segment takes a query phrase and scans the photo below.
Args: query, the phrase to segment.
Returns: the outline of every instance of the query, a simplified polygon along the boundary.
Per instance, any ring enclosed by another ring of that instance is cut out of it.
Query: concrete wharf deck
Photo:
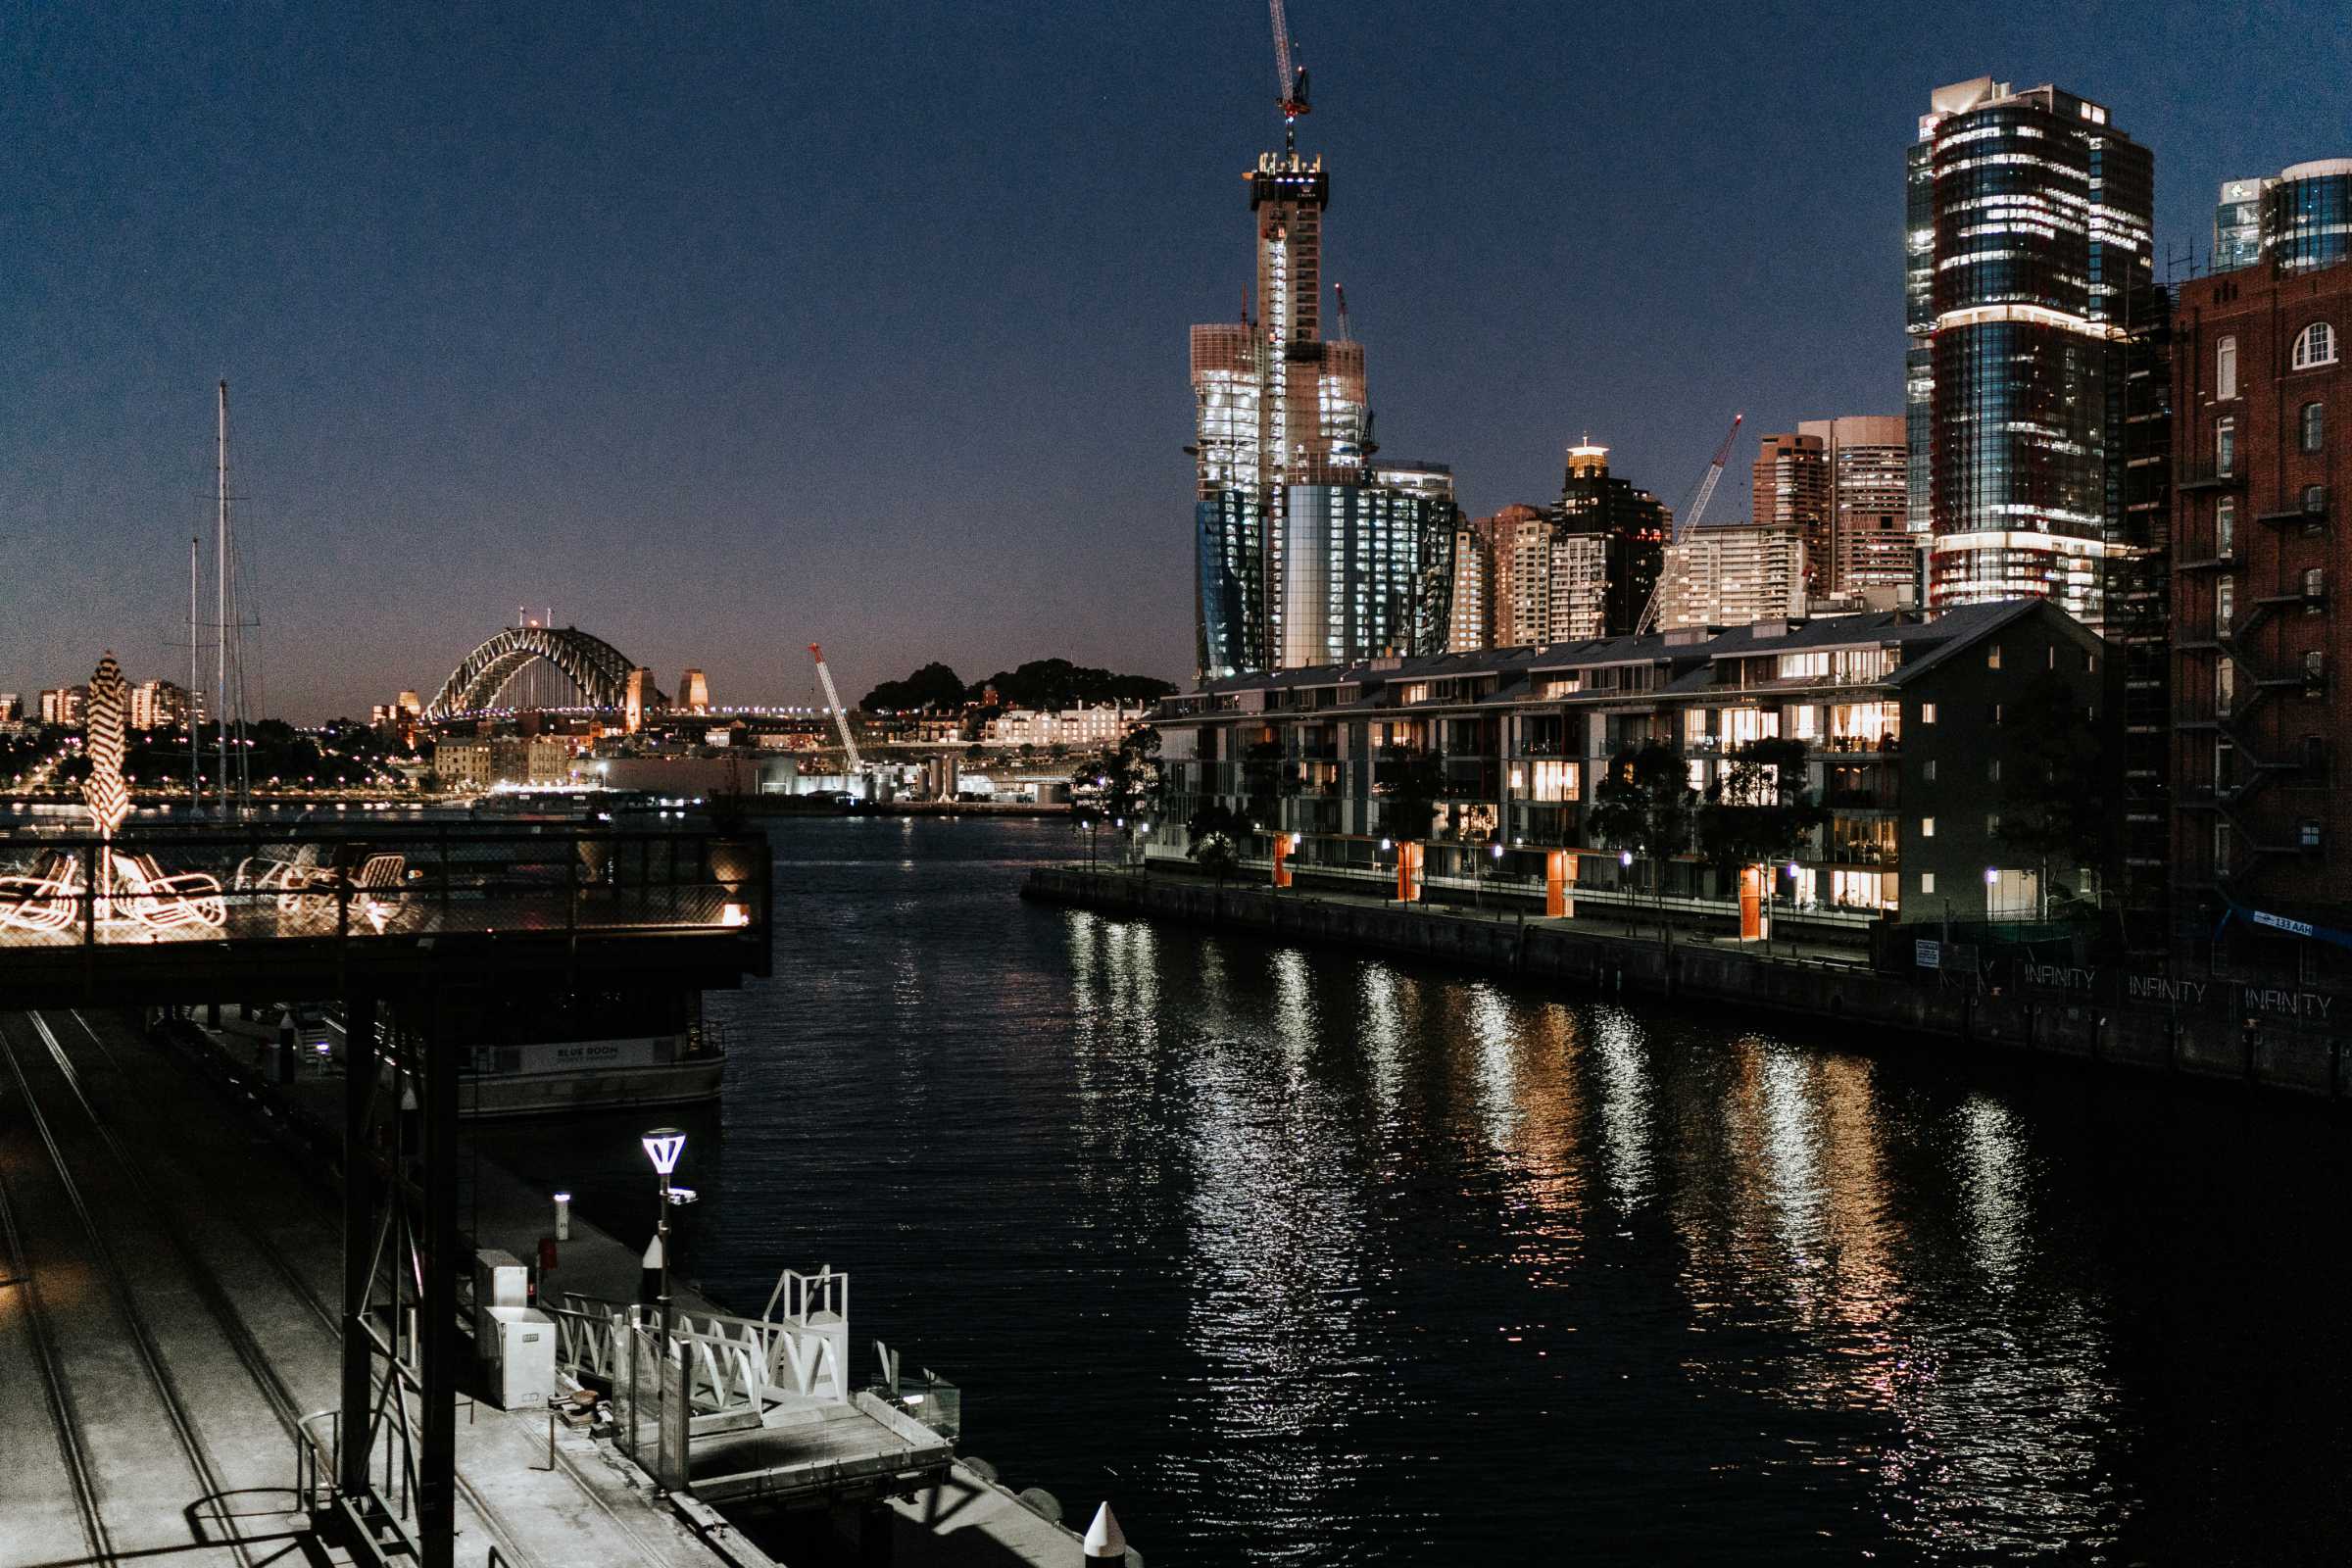
[[[163,1563],[246,1565],[320,1552],[296,1492],[295,1422],[335,1405],[340,1349],[334,1310],[340,1254],[334,1216],[308,1178],[131,1029],[109,1015],[64,1010],[0,1015],[0,1194],[6,1198],[6,1287],[0,1287],[0,1387],[11,1392],[0,1441],[0,1564],[51,1564],[136,1557]],[[490,1546],[516,1568],[594,1563],[710,1568],[715,1557],[690,1527],[582,1436],[560,1432],[551,1469],[547,1417],[474,1404],[457,1426],[461,1561],[486,1561]]]
[[[309,1082],[263,1113],[258,1086],[197,1071],[112,1013],[58,1008],[0,1017],[0,1568],[141,1558],[169,1564],[237,1565],[326,1556],[296,1493],[294,1424],[337,1401],[339,1221],[318,1173],[304,1170],[297,1139],[264,1134],[309,1109],[330,1117],[334,1086]],[[491,1547],[513,1568],[592,1564],[760,1568],[772,1560],[701,1500],[659,1498],[642,1472],[588,1436],[559,1427],[551,1469],[548,1417],[472,1401],[458,1422],[459,1562],[486,1562]],[[891,1504],[892,1557],[902,1565],[1072,1564],[1076,1539],[966,1466],[954,1464],[940,1484]],[[477,1169],[472,1206],[477,1244],[530,1256],[551,1219],[547,1197],[486,1160]],[[638,1250],[575,1216],[561,1254],[564,1289],[626,1300],[638,1288]],[[760,1438],[824,1446],[823,1430]],[[683,1306],[713,1309],[684,1290]]]

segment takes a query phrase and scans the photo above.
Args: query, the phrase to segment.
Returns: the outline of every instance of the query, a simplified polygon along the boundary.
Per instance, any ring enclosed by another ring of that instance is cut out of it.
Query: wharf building
[[[2343,335],[2352,329],[2352,252],[2317,266],[2308,257],[2344,236],[2317,194],[2292,190],[2296,169],[2266,190],[2254,263],[2181,284],[2175,326],[2173,396],[2179,433],[2174,505],[2172,762],[2177,774],[2172,841],[2176,916],[2192,952],[2223,933],[2216,961],[2263,958],[2291,969],[2319,949],[2278,933],[2295,923],[2334,929],[2338,971],[2352,919],[2352,808],[2341,786],[2345,668],[2352,641],[2337,604],[2352,564],[2343,512],[2352,477],[2352,379]],[[2352,160],[2295,168],[2352,172]],[[2293,236],[2290,221],[2308,213],[2311,233]]]
[[[1449,635],[1452,552],[1461,520],[1447,470],[1435,465],[1374,464],[1362,344],[1324,337],[1320,311],[1322,233],[1330,182],[1319,158],[1306,162],[1294,149],[1262,155],[1246,177],[1255,228],[1256,318],[1197,325],[1191,330],[1191,379],[1195,400],[1197,663],[1203,674],[1226,674],[1328,660],[1440,651]]]
[[[2150,239],[2153,176],[2151,154],[2112,125],[2107,108],[2046,84],[2022,90],[1984,77],[1936,89],[1908,156],[1906,272],[1909,506],[1913,530],[1933,534],[1928,602],[1935,608],[2045,595],[2096,631],[2107,626],[2110,561],[2140,549],[2126,513],[2132,397],[2161,399],[2163,376],[2146,372],[2170,313],[2153,277]]]
[[[1805,618],[1811,599],[1807,589],[1809,551],[1806,531],[1800,524],[1760,522],[1703,526],[1690,531],[1682,542],[1666,546],[1658,625],[1667,630],[1692,626],[1743,625],[1770,619]]]
[[[1430,884],[1471,892],[1573,887],[1576,904],[1638,906],[1707,914],[1735,913],[1754,868],[1708,863],[1693,850],[1654,866],[1587,827],[1595,787],[1622,750],[1657,741],[1684,757],[1691,788],[1702,793],[1748,745],[1771,738],[1804,742],[1808,787],[1830,813],[1792,859],[1770,870],[1777,901],[1819,926],[1865,928],[1879,920],[2035,919],[2057,892],[2088,892],[2088,872],[2022,854],[1999,836],[2004,780],[2034,756],[2030,698],[2048,677],[2094,731],[2107,725],[2105,644],[2043,598],[1958,607],[1932,620],[1899,612],[1665,632],[1221,677],[1161,703],[1154,714],[1171,808],[1147,846],[1152,858],[1181,862],[1193,813],[1216,803],[1253,822],[1244,855],[1340,882],[1404,890],[1400,856]],[[1444,776],[1439,813],[1425,843],[1400,846],[1389,800],[1412,755],[1434,754]]]

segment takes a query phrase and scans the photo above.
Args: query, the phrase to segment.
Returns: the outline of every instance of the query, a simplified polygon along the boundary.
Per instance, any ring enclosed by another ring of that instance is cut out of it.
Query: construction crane
[[[1297,118],[1310,112],[1307,74],[1302,64],[1294,64],[1292,42],[1282,0],[1269,0],[1278,74],[1278,103],[1286,122],[1286,149],[1295,148],[1295,125]]]
[[[1335,293],[1337,305],[1338,341],[1348,341],[1351,337],[1348,313],[1344,286],[1335,284]]]
[[[822,655],[820,645],[812,643],[808,646],[825,697],[846,753],[845,778],[862,771],[862,760],[856,745],[846,713],[840,702],[834,681]]]
[[[1679,545],[1698,526],[1723,473],[1739,429],[1745,416],[1737,412],[1730,427],[1715,452],[1706,472],[1696,486],[1693,497],[1674,519],[1670,543]],[[1635,628],[1636,635],[1646,634],[1654,628],[1661,606],[1665,569],[1662,563],[1659,580],[1654,584]]]

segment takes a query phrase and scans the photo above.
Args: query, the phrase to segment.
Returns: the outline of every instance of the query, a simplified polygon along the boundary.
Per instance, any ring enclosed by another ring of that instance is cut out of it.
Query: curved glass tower
[[[1937,89],[1910,154],[1907,263],[1909,419],[1914,520],[1933,531],[1929,596],[1935,609],[2022,597],[2049,597],[2094,628],[2103,623],[2106,559],[2123,526],[2124,448],[2121,409],[2132,344],[2161,321],[2151,267],[2152,162],[2148,151],[2112,128],[2105,108],[2047,85],[2016,91],[1987,77]]]
[[[2216,214],[2214,270],[2224,271],[2267,262],[2281,271],[2309,270],[2352,260],[2352,159],[2341,158],[2294,164],[2273,177],[2228,181],[2222,186]]]

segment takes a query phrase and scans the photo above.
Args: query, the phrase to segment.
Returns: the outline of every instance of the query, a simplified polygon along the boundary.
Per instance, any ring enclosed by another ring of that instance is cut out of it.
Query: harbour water
[[[782,1264],[849,1269],[858,1353],[878,1335],[964,1389],[964,1448],[1083,1516],[1107,1495],[1152,1564],[1549,1561],[2339,1561],[2352,1535],[2352,1294],[2346,1129],[2324,1111],[2208,1087],[1939,1054],[1933,1047],[1800,1033],[1723,1010],[1627,1009],[1528,986],[1018,904],[1024,871],[1085,851],[1065,823],[850,818],[772,821],[778,893],[775,977],[709,1004],[732,1049],[724,1106],[695,1121],[684,1179],[698,1184],[680,1267],[755,1310]],[[507,1153],[628,1237],[653,1204],[620,1141],[538,1129],[507,1134]]]

